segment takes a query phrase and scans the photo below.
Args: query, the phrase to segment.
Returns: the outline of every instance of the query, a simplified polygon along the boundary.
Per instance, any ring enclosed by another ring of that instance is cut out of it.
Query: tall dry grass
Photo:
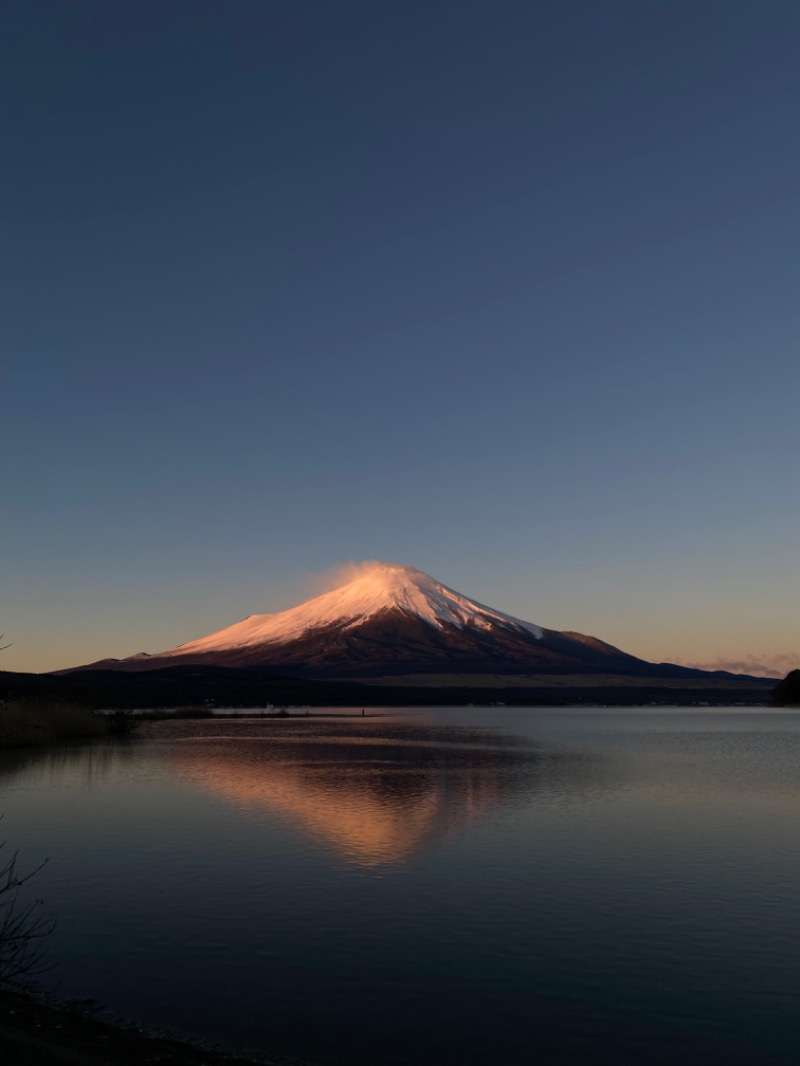
[[[0,748],[48,744],[67,739],[103,736],[110,732],[109,723],[101,716],[89,709],[66,703],[51,702],[43,700],[25,701],[0,701]]]

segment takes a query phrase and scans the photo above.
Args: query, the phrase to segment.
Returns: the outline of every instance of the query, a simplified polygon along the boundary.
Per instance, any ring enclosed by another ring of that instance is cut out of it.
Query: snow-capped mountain
[[[313,677],[366,677],[445,673],[619,673],[643,675],[656,668],[595,638],[571,632],[555,632],[471,600],[415,568],[379,563],[365,565],[351,582],[288,610],[273,614],[254,615],[204,637],[154,655],[140,653],[123,660],[108,660],[91,665],[108,669],[139,670],[194,664],[233,667],[273,667],[292,674]]]
[[[201,639],[182,645],[165,653],[170,656],[203,654],[207,652],[239,649],[267,644],[283,644],[300,639],[310,633],[336,626],[341,633],[345,633],[388,611],[394,611],[410,619],[418,619],[443,632],[448,626],[460,629],[469,626],[484,630],[497,626],[525,630],[541,640],[544,631],[540,627],[517,619],[470,600],[441,584],[427,574],[413,568],[386,564],[374,564],[349,583],[295,607],[277,614],[255,615]]]

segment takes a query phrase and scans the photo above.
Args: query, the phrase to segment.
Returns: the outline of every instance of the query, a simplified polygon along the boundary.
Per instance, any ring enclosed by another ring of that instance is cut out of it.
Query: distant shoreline
[[[281,676],[270,671],[196,666],[134,672],[89,670],[60,675],[18,674],[0,671],[0,698],[65,702],[101,710],[154,710],[210,707],[296,711],[357,713],[363,707],[468,706],[564,707],[569,706],[729,705],[770,706],[777,680],[742,676],[681,678],[671,676],[627,677],[603,674],[565,675],[546,673],[523,675],[490,674],[437,674],[327,680]]]

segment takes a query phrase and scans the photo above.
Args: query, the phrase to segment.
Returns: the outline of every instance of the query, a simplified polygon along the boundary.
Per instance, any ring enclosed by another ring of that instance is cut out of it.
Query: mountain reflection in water
[[[208,724],[208,735],[175,746],[168,756],[179,774],[246,809],[265,808],[285,817],[334,849],[348,861],[364,866],[403,862],[468,821],[496,809],[530,802],[533,793],[564,789],[565,778],[573,788],[585,787],[597,772],[596,760],[544,751],[525,739],[472,729],[373,723],[243,722]]]

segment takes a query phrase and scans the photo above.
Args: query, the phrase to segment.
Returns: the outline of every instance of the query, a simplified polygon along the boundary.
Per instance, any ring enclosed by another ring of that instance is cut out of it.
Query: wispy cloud
[[[757,656],[747,653],[744,657],[737,659],[729,659],[719,658],[703,662],[679,660],[671,660],[680,665],[710,671],[728,671],[733,673],[767,677],[782,678],[791,670],[800,668],[800,653],[784,653],[765,656]]]
[[[376,560],[364,560],[362,561],[352,561],[335,565],[320,573],[312,573],[305,578],[304,582],[309,596],[317,596],[349,583],[376,567],[386,564]]]

